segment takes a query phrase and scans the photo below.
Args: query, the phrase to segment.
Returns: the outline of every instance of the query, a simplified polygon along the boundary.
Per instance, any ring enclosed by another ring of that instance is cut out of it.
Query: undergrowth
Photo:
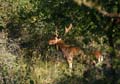
[[[107,82],[110,82],[109,78],[106,78],[103,72],[99,69],[100,70],[95,69],[95,67],[85,65],[80,63],[76,61],[74,61],[73,68],[74,68],[72,72],[69,72],[67,62],[63,59],[59,59],[63,61],[55,61],[51,60],[47,61],[44,61],[38,57],[32,57],[31,60],[27,60],[27,62],[23,57],[19,57],[19,58],[13,55],[9,54],[5,55],[0,55],[0,84],[110,84]],[[119,83],[119,80],[118,81]]]

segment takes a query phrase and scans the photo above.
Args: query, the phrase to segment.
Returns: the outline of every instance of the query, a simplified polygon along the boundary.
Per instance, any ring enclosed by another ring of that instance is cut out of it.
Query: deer
[[[97,50],[96,49],[93,53],[92,51],[92,55],[96,57],[94,58],[98,61],[93,61],[93,62],[96,66],[102,63],[104,59],[104,57],[101,51]]]
[[[91,55],[95,57],[94,58],[98,61],[93,60],[93,64],[97,65],[96,66],[101,63],[103,62],[104,58],[104,56],[100,49],[95,48],[95,45],[97,45],[94,40],[93,40],[91,44],[89,45],[92,50],[91,51]]]
[[[84,52],[78,47],[69,45],[64,42],[65,41],[61,39],[63,38],[59,38],[57,37],[59,35],[55,35],[57,36],[53,38],[54,39],[51,39],[48,41],[49,45],[57,45],[59,47],[63,54],[65,59],[66,59],[66,60],[68,64],[70,72],[71,71],[73,67],[73,60],[76,56],[80,55],[83,56],[84,54]],[[68,28],[66,27],[68,29],[65,29],[65,33],[67,33],[71,30],[72,24],[70,24]]]

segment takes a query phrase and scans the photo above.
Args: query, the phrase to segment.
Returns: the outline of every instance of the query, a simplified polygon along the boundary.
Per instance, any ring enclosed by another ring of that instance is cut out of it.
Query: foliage
[[[69,84],[79,84],[79,82],[86,84],[90,83],[95,84],[99,82],[104,84],[108,84],[112,83],[112,78],[115,77],[116,84],[119,83],[120,79],[115,76],[110,75],[109,71],[114,69],[116,74],[120,74],[119,72],[120,42],[120,13],[120,1],[116,0],[117,1],[109,0],[53,0],[0,0],[0,32],[4,30],[7,36],[6,53],[9,52],[12,54],[8,54],[0,55],[0,67],[2,71],[0,71],[0,81],[2,77],[2,83],[21,84],[42,84],[46,83],[53,84]],[[85,64],[81,62],[77,62],[76,57],[74,64],[74,70],[72,74],[68,73],[66,63],[63,59],[62,55],[56,47],[50,46],[48,44],[48,40],[52,38],[55,34],[56,29],[60,37],[68,44],[73,46],[77,46],[81,47],[88,56],[86,60],[90,61],[94,59],[91,54],[91,50],[97,49],[102,51],[105,54],[108,65],[112,63],[112,69],[107,66],[100,66],[99,69],[95,67],[91,66],[91,64]],[[73,28],[65,35],[65,27],[69,26],[72,22]],[[13,59],[18,62],[12,61],[14,67],[10,70],[9,62],[3,61],[4,60],[10,60]],[[14,51],[9,51],[12,47]],[[15,59],[13,57],[16,55]]]

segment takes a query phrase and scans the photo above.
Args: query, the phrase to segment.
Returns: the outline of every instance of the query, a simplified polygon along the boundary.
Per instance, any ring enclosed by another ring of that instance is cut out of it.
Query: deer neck
[[[66,45],[64,42],[65,41],[60,41],[55,45],[57,45],[61,48]]]
[[[62,39],[61,41],[60,41],[55,45],[58,45],[60,49],[61,49],[67,46]]]
[[[66,49],[70,48],[70,45],[65,44],[64,41],[62,41],[58,43],[57,44],[64,55],[65,55],[66,51]]]

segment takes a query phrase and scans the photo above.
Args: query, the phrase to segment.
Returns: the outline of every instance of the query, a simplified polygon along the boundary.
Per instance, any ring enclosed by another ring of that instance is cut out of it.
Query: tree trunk
[[[108,70],[108,72],[111,82],[111,84],[116,84],[116,76],[115,69],[113,67],[113,58],[117,55],[115,53],[114,40],[113,34],[114,34],[113,30],[115,25],[115,21],[113,20],[111,24],[112,25],[108,27],[110,27],[108,30],[107,34],[109,45],[111,49],[109,57],[109,63],[107,63],[111,66],[105,68],[109,69]]]

